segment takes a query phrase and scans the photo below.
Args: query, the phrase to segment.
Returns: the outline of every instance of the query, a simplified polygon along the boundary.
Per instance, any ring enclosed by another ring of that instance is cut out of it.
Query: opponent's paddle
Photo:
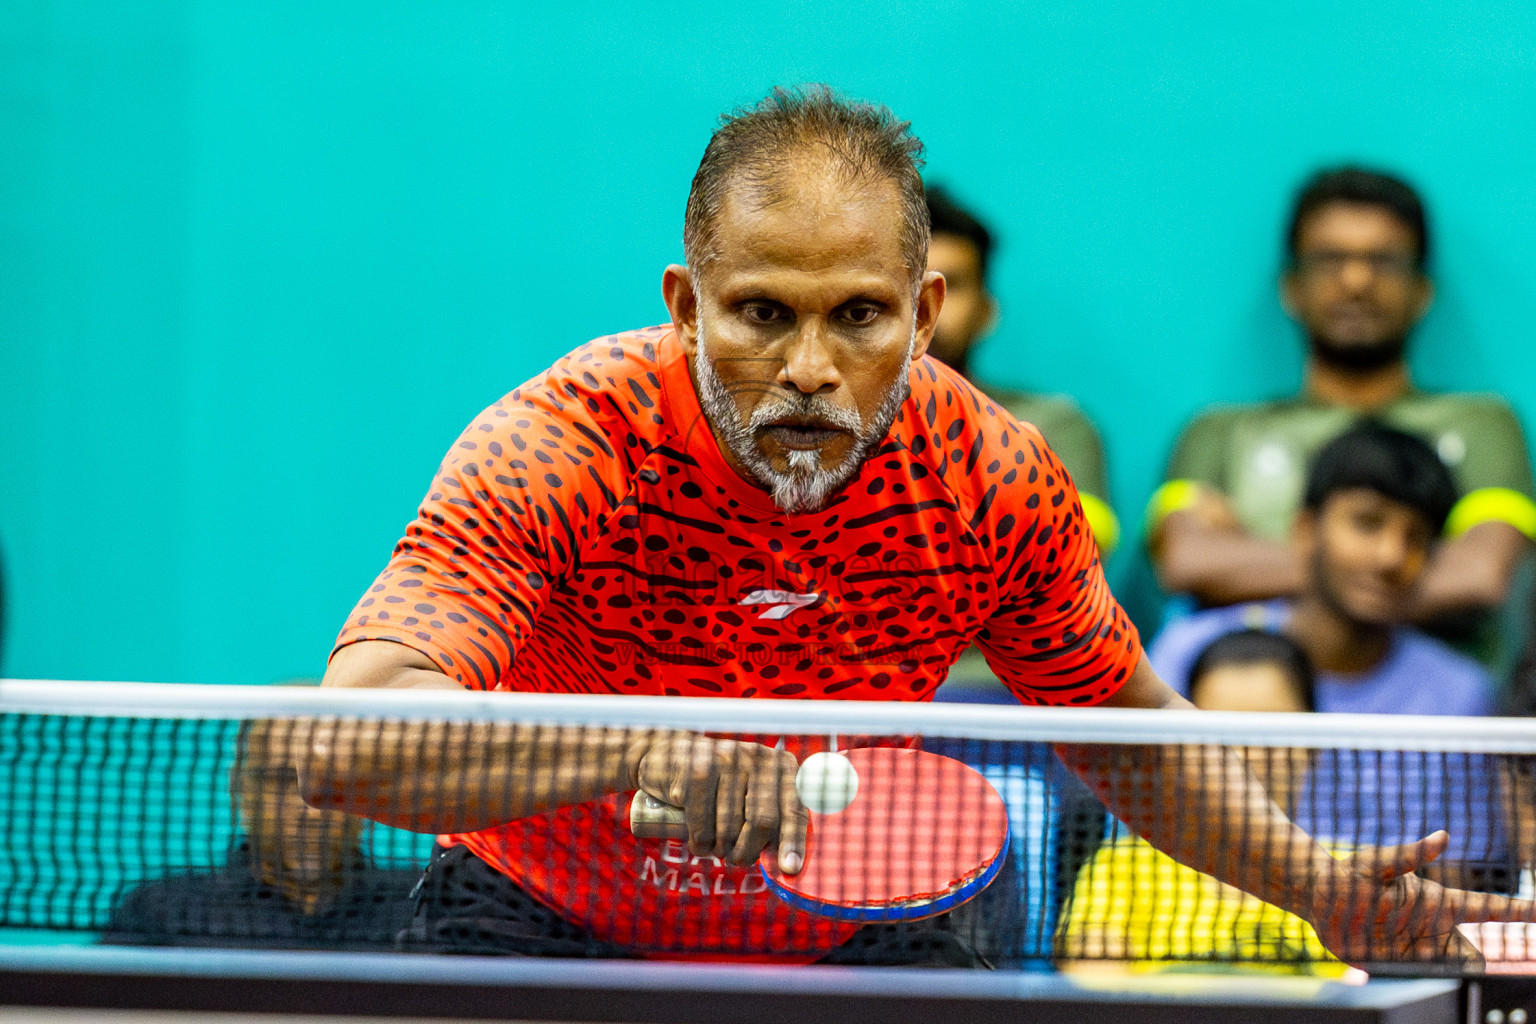
[[[811,814],[803,869],[793,876],[782,873],[768,850],[758,865],[774,894],[799,909],[840,920],[870,922],[913,920],[946,912],[978,894],[996,875],[1006,860],[1009,832],[1006,804],[986,778],[962,762],[925,751],[893,747],[868,747],[807,757],[796,777],[797,792]],[[630,806],[631,829],[637,837],[687,839],[683,811],[640,791]]]

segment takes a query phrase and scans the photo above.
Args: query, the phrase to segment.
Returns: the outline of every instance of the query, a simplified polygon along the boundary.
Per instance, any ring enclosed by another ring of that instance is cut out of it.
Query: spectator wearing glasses
[[[1305,334],[1308,348],[1303,392],[1290,399],[1218,408],[1196,418],[1179,437],[1163,484],[1148,507],[1149,548],[1165,591],[1191,594],[1201,606],[1296,596],[1306,585],[1307,568],[1286,540],[1301,501],[1307,467],[1323,445],[1366,416],[1425,439],[1450,470],[1462,496],[1447,520],[1445,541],[1435,552],[1414,600],[1410,620],[1434,627],[1491,666],[1504,666],[1509,659],[1490,612],[1508,599],[1518,565],[1536,536],[1536,508],[1525,438],[1512,409],[1496,394],[1429,393],[1415,387],[1406,359],[1410,335],[1430,307],[1435,288],[1427,272],[1431,238],[1423,203],[1409,184],[1386,174],[1350,167],[1318,173],[1301,188],[1286,233],[1287,265],[1281,279],[1281,303]]]

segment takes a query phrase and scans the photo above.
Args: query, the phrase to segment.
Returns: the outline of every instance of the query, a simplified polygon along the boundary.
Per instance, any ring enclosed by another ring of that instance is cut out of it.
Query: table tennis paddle
[[[880,922],[921,919],[948,911],[983,891],[1005,863],[1010,833],[1005,802],[984,776],[960,761],[924,751],[897,747],[871,747],[812,755],[802,765],[795,784],[811,815],[803,870],[792,876],[781,872],[771,851],[766,851],[758,866],[773,893],[794,907],[819,915],[845,921]],[[687,839],[683,811],[640,791],[630,806],[631,829],[638,837]]]

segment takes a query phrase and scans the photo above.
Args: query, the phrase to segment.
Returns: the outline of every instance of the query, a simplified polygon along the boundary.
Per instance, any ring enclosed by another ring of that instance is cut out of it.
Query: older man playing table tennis
[[[672,323],[586,343],[485,411],[451,448],[414,522],[340,634],[324,684],[801,699],[926,700],[973,641],[1023,703],[1161,708],[1189,706],[1150,670],[1134,629],[1108,590],[1073,485],[1041,437],[925,353],[945,293],[943,277],[925,271],[928,230],[916,139],[889,112],[817,89],[781,91],[721,122],[694,178],[684,221],[685,266],[668,266],[661,282]],[[445,838],[424,885],[416,936],[429,946],[529,953],[701,952],[749,958],[785,950],[838,959],[856,928],[788,910],[749,868],[768,847],[790,874],[802,863],[807,815],[794,790],[795,750],[677,733],[437,726],[361,735],[322,725],[302,745],[307,799]],[[1459,952],[1456,921],[1530,914],[1529,905],[1442,889],[1411,872],[1443,849],[1443,833],[1352,865],[1333,859],[1283,817],[1236,757],[1162,773],[1154,800],[1125,782],[1159,755],[1137,748],[1063,752],[1115,812],[1168,854],[1307,919],[1340,956]],[[685,809],[690,841],[663,864],[625,828],[623,794],[637,788]],[[1248,838],[1221,839],[1207,821],[1248,821]]]

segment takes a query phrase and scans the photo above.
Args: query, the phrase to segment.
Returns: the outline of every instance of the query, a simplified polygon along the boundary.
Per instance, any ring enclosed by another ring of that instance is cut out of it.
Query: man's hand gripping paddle
[[[796,791],[811,815],[803,869],[792,875],[781,872],[772,851],[765,852],[758,865],[774,894],[798,909],[839,920],[869,922],[913,920],[944,913],[975,896],[991,882],[1006,860],[1009,832],[1006,804],[985,777],[960,761],[919,750],[891,747],[871,747],[811,755],[796,775]],[[688,839],[683,811],[640,791],[631,803],[631,829],[638,838]]]

